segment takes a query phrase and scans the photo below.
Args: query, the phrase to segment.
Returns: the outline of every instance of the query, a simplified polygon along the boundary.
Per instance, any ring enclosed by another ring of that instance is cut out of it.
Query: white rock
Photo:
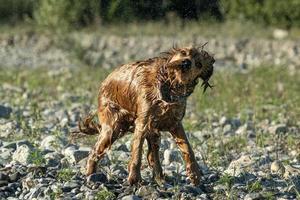
[[[288,35],[289,34],[287,30],[281,29],[275,29],[273,32],[273,37],[276,39],[283,39],[287,37]]]
[[[164,151],[164,157],[163,164],[168,165],[172,162],[175,161],[180,161],[180,159],[179,152],[177,151],[172,150],[168,149]]]
[[[275,161],[272,163],[270,168],[272,173],[276,173],[282,175],[284,174],[285,170],[285,169],[282,163],[281,162],[276,160],[277,161]]]
[[[284,124],[276,124],[278,125],[274,125],[268,128],[268,131],[272,134],[286,133],[288,130],[287,126]]]
[[[24,144],[24,145],[19,146],[17,149],[14,153],[12,158],[14,162],[15,161],[18,162],[22,164],[26,165],[30,163],[30,157],[32,150],[31,148]]]
[[[48,135],[50,136],[46,136],[42,141],[40,145],[42,147],[40,148],[51,150],[55,150],[53,151],[61,149],[64,145],[62,140],[59,138],[53,135]]]
[[[248,155],[242,155],[239,159],[232,161],[228,167],[224,172],[232,176],[237,176],[242,173],[247,171],[247,167],[248,169],[254,162],[250,156]]]
[[[73,163],[77,163],[81,160],[87,157],[90,151],[90,148],[82,148],[78,149],[72,148],[67,148],[63,153],[68,161],[70,163],[75,164]]]

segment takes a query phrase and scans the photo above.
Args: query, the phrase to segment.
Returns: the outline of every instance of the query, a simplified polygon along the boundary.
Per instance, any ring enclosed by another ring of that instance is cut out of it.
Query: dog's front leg
[[[129,173],[128,181],[130,185],[137,184],[141,179],[141,175],[140,170],[141,166],[142,152],[143,143],[145,139],[146,135],[146,128],[145,124],[143,120],[136,120],[136,124],[135,129],[133,136],[133,138],[131,150],[131,155],[132,157],[128,167]]]
[[[148,147],[148,151],[147,158],[149,165],[153,170],[153,177],[156,182],[160,185],[164,182],[163,172],[162,169],[159,157],[160,138],[160,134],[159,133],[155,134],[156,133],[150,133],[147,137]]]
[[[200,178],[202,174],[202,173],[196,160],[195,157],[194,153],[188,140],[184,131],[184,129],[181,123],[179,123],[176,127],[171,129],[170,132],[174,138],[176,143],[178,146],[182,154],[184,161],[185,159],[186,165],[187,175],[189,176],[191,180],[194,185],[198,185],[200,182]]]

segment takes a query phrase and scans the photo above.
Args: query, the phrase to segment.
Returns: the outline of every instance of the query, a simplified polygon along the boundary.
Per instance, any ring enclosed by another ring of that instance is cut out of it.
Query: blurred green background
[[[54,28],[63,27],[74,28],[83,27],[91,25],[103,25],[108,23],[133,22],[140,22],[158,20],[168,23],[175,19],[205,21],[223,22],[234,19],[240,21],[250,21],[264,25],[272,25],[288,29],[292,27],[299,27],[300,23],[300,1],[296,0],[282,1],[284,0],[189,0],[185,1],[173,0],[8,0],[0,0],[0,19],[2,24],[8,24],[13,25],[24,22]]]

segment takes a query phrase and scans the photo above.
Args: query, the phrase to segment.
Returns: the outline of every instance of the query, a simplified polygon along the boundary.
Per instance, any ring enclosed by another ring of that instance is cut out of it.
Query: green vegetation
[[[195,93],[191,96],[190,100],[196,107],[196,113],[201,113],[207,110],[213,110],[219,113],[225,114],[232,116],[238,113],[244,114],[240,117],[246,119],[248,115],[248,108],[253,111],[253,118],[260,119],[268,119],[275,120],[279,117],[279,113],[289,117],[289,123],[294,123],[300,116],[300,97],[298,92],[300,81],[298,73],[291,75],[285,67],[264,66],[250,70],[248,73],[224,71],[216,71],[212,78],[211,82],[215,87],[203,94],[203,88],[197,87]],[[39,100],[56,99],[64,93],[69,92],[78,97],[75,101],[96,104],[97,90],[101,82],[109,72],[109,70],[98,68],[80,67],[82,68],[65,69],[55,75],[47,72],[47,69],[34,69],[30,70],[10,69],[1,69],[0,80],[0,84],[10,84],[22,88],[30,93],[32,98],[31,106],[38,108]],[[16,96],[11,103],[19,105],[21,97]],[[73,100],[67,98],[67,102]],[[37,119],[40,115],[36,113]],[[23,95],[17,93],[13,95]]]
[[[221,6],[224,10],[223,15],[228,19],[237,19],[246,21],[248,20],[268,25],[274,25],[281,26],[285,28],[289,28],[293,26],[298,26],[299,28],[300,22],[300,15],[299,11],[300,7],[300,2],[297,0],[282,1],[272,0],[259,0],[261,1],[253,0],[248,0],[247,3],[242,0],[221,0]]]
[[[45,158],[44,158],[42,153],[39,149],[35,149],[37,150],[32,151],[30,155],[30,161],[34,164],[38,166],[41,166],[45,164],[46,162]]]
[[[196,91],[192,96],[191,100],[197,105],[197,109],[200,112],[206,109],[210,109],[233,116],[237,113],[241,113],[245,119],[249,114],[249,109],[253,111],[253,119],[269,119],[274,120],[278,119],[279,113],[289,117],[289,123],[294,123],[300,116],[300,97],[298,89],[299,89],[300,80],[297,74],[290,75],[286,67],[265,66],[256,68],[247,73],[229,73],[225,71],[221,73],[215,73],[212,79],[212,82],[215,87],[203,95],[202,92],[202,88],[198,87]]]
[[[64,168],[59,171],[58,172],[57,177],[59,181],[64,182],[70,181],[75,174],[75,172],[73,172],[73,170],[69,168]]]
[[[27,22],[44,27],[59,29],[84,27],[92,24],[101,26],[108,23],[131,22],[140,22],[157,20],[162,21],[166,24],[172,24],[177,19],[182,19],[182,24],[190,20],[212,22],[223,22],[229,20],[237,20],[243,22],[250,21],[264,25],[272,25],[287,28],[296,27],[300,27],[300,14],[298,11],[300,8],[300,4],[298,0],[281,1],[275,0],[250,0],[246,2],[242,0],[191,0],[187,1],[155,0],[90,0],[82,1],[66,0],[62,1],[58,0],[0,0],[0,18],[2,23],[8,23],[13,24]]]
[[[258,181],[257,181],[247,184],[247,189],[250,193],[255,192],[260,192],[262,190],[262,186],[260,182]]]
[[[107,190],[107,188],[104,188],[100,190],[99,189],[99,193],[98,191],[95,197],[96,200],[111,200],[116,198],[115,194]]]

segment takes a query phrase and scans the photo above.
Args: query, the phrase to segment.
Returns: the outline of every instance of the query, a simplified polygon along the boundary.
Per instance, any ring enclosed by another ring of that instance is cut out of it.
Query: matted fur
[[[98,140],[90,154],[87,162],[86,171],[87,175],[95,173],[96,161],[102,158],[106,150],[119,138],[128,132],[133,132],[131,153],[132,157],[128,166],[129,174],[128,180],[130,184],[137,184],[141,179],[140,172],[143,142],[146,140],[148,144],[148,152],[147,157],[149,166],[153,168],[153,177],[157,182],[161,182],[163,178],[162,168],[160,163],[159,156],[160,137],[161,131],[169,131],[175,140],[181,152],[186,163],[187,174],[195,185],[200,183],[201,171],[197,163],[192,149],[187,139],[181,122],[185,114],[187,96],[191,95],[200,78],[203,80],[204,92],[207,87],[211,87],[208,82],[213,72],[214,58],[205,51],[201,48],[173,48],[157,57],[146,60],[123,65],[116,69],[103,81],[99,91],[97,113],[100,125],[93,121],[94,114],[88,116],[79,126],[80,132],[87,134],[99,134]]]

